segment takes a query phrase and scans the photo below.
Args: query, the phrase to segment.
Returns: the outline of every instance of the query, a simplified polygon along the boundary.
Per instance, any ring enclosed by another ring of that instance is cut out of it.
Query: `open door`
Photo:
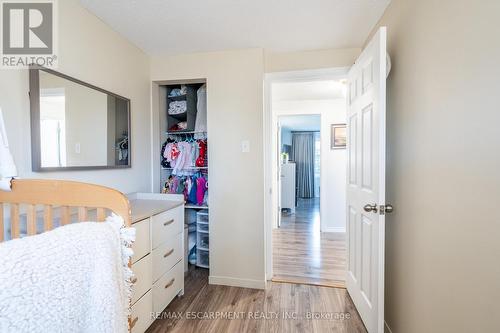
[[[282,176],[283,178],[281,164],[282,159],[281,154],[281,135],[282,131],[280,123],[278,121],[277,140],[277,169],[278,173],[277,177],[278,187],[278,192],[277,203],[278,201],[277,225],[278,229],[281,225],[281,220],[282,212],[281,214],[282,207],[281,203],[282,197]]]
[[[368,331],[384,333],[384,259],[385,237],[385,172],[386,118],[386,27],[381,27],[357,60],[348,75],[347,140],[348,167],[347,174],[347,203],[348,265],[346,280],[347,289]]]

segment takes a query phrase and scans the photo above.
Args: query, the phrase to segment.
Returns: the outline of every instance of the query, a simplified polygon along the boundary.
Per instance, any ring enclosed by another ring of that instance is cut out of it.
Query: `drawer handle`
[[[173,285],[173,284],[175,280],[175,278],[173,278],[166,286],[165,284],[165,289],[166,289]]]
[[[132,278],[131,283],[134,284],[138,281],[137,277],[133,277],[135,278]]]
[[[171,220],[164,222],[164,224],[162,225],[166,226],[172,224],[174,221],[174,219],[171,219]]]
[[[174,249],[171,249],[171,250],[166,253],[165,253],[163,257],[165,258],[171,255],[174,251]]]
[[[137,317],[136,317],[131,321],[130,325],[130,329],[132,329],[136,324],[139,318]]]

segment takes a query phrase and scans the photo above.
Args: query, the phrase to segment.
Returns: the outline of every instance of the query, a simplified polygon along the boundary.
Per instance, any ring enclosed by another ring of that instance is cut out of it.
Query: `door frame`
[[[350,67],[337,67],[331,68],[284,72],[264,73],[264,81],[263,136],[263,142],[273,142],[273,130],[278,125],[274,121],[276,115],[272,107],[272,83],[297,82],[304,82],[328,80],[337,80],[346,79],[349,71]],[[273,253],[272,238],[273,228],[277,217],[275,213],[277,214],[276,185],[274,181],[275,175],[273,171],[274,167],[273,146],[271,143],[264,146],[264,220],[265,242],[265,276],[266,280],[271,280],[273,276],[273,270],[272,251]],[[324,223],[320,213],[321,224]]]

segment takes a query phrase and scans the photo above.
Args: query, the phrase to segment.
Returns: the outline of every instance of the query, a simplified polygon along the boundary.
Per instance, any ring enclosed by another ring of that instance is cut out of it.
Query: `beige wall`
[[[263,81],[265,72],[288,71],[349,66],[353,63],[360,50],[356,49],[277,53],[267,53],[261,49],[251,49],[220,52],[196,53],[184,55],[152,57],[151,62],[151,81],[181,80],[207,78],[207,90],[210,172],[210,217],[212,222],[210,264],[210,282],[250,287],[263,287],[265,279],[264,232],[264,221],[263,126]],[[153,90],[153,133],[158,130],[159,94]],[[154,158],[153,165],[153,188],[157,190],[159,186],[159,164]],[[250,140],[251,152],[246,154],[241,152],[241,140]],[[159,151],[160,140],[153,134],[154,152]],[[157,89],[157,85],[153,84],[153,89]]]
[[[362,49],[356,48],[352,48],[350,49],[335,49],[317,50],[290,52],[276,52],[266,51],[265,56],[265,72],[268,73],[274,72],[293,71],[341,67],[351,66],[354,62]]]
[[[0,105],[4,114],[10,146],[21,177],[69,179],[101,184],[113,187],[125,192],[146,191],[151,188],[151,151],[147,148],[150,144],[150,104],[149,59],[145,54],[84,9],[76,0],[65,0],[59,2],[59,71],[76,78],[131,99],[132,134],[132,169],[79,172],[37,173],[31,172],[30,133],[30,121],[28,91],[28,72],[24,70],[0,70]]]
[[[210,193],[209,197],[211,228],[210,249],[210,283],[263,288],[265,281],[264,267],[263,152],[263,49],[251,49],[236,51],[203,53],[165,57],[153,57],[151,63],[151,76],[153,81],[207,78],[207,98],[209,149],[209,175]],[[249,140],[251,149],[249,153],[242,153],[240,142],[244,140]],[[157,109],[153,111],[155,123],[158,118]],[[159,173],[158,166],[154,164],[155,172]]]
[[[431,0],[414,1],[394,0],[380,22],[388,27],[388,47],[394,65],[388,81],[388,200],[395,206],[395,212],[387,217],[386,264],[386,321],[394,333],[449,332],[500,332],[500,219],[495,209],[500,201],[500,111],[500,46],[499,1]]]

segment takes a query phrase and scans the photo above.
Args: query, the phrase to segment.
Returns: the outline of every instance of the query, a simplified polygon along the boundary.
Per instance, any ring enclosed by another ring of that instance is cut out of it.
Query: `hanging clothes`
[[[173,141],[169,139],[167,139],[167,141],[163,143],[161,150],[161,155],[162,161],[161,159],[161,164],[163,168],[170,168],[171,166],[169,161],[166,157],[166,153],[165,152],[168,144],[172,143]]]
[[[184,199],[186,203],[188,203],[200,206],[207,205],[208,199],[208,181],[205,175],[200,172],[196,172],[195,174],[187,176],[183,176],[171,175],[165,183],[163,193],[174,194],[180,194],[184,195]]]
[[[198,89],[197,94],[197,111],[195,123],[195,132],[207,132],[207,98],[206,83]],[[194,138],[198,139],[202,138],[203,133],[196,133]]]
[[[186,201],[189,203],[196,204],[197,201],[196,196],[197,190],[197,186],[196,177],[195,179],[193,175],[191,191],[186,199]]]
[[[207,144],[206,140],[183,141],[177,142],[168,140],[162,145],[161,154],[162,159],[161,163],[164,168],[173,168],[173,175],[182,175],[196,167],[206,167],[206,160]]]
[[[118,150],[118,160],[120,161],[124,161],[128,160],[128,146],[129,144],[128,139],[128,135],[125,133],[124,133],[122,138],[118,141],[116,145],[116,149]]]
[[[204,206],[208,206],[208,199],[209,201],[208,195],[209,191],[208,193],[208,180],[206,183],[206,190],[204,195],[203,204]]]
[[[187,177],[187,178],[185,182],[185,196],[186,198],[189,194],[193,185],[193,183],[191,177]]]
[[[200,140],[199,143],[199,155],[197,159],[196,160],[196,166],[199,167],[203,167],[207,166],[205,164],[207,148],[207,142],[202,140]]]
[[[169,136],[162,146],[161,153],[163,168],[172,169],[170,174],[164,185],[162,192],[172,194],[183,194],[186,203],[192,204],[198,206],[207,205],[208,199],[208,182],[206,165],[207,159],[207,146],[206,135],[199,139],[194,139],[194,136],[187,134],[173,135]]]
[[[193,141],[195,142],[192,142],[191,154],[190,163],[190,167],[195,167],[196,165],[196,161],[199,155],[199,145],[198,141]]]
[[[197,204],[201,206],[202,204],[203,206],[203,201],[206,190],[206,180],[204,177],[200,177],[196,179],[197,185],[197,189],[196,196]]]
[[[174,169],[172,173],[174,174],[174,175],[179,173],[179,171],[184,169],[189,168],[189,160],[191,156],[191,144],[187,142],[178,142],[176,147],[179,151],[179,154],[175,161],[175,166],[172,168]]]

